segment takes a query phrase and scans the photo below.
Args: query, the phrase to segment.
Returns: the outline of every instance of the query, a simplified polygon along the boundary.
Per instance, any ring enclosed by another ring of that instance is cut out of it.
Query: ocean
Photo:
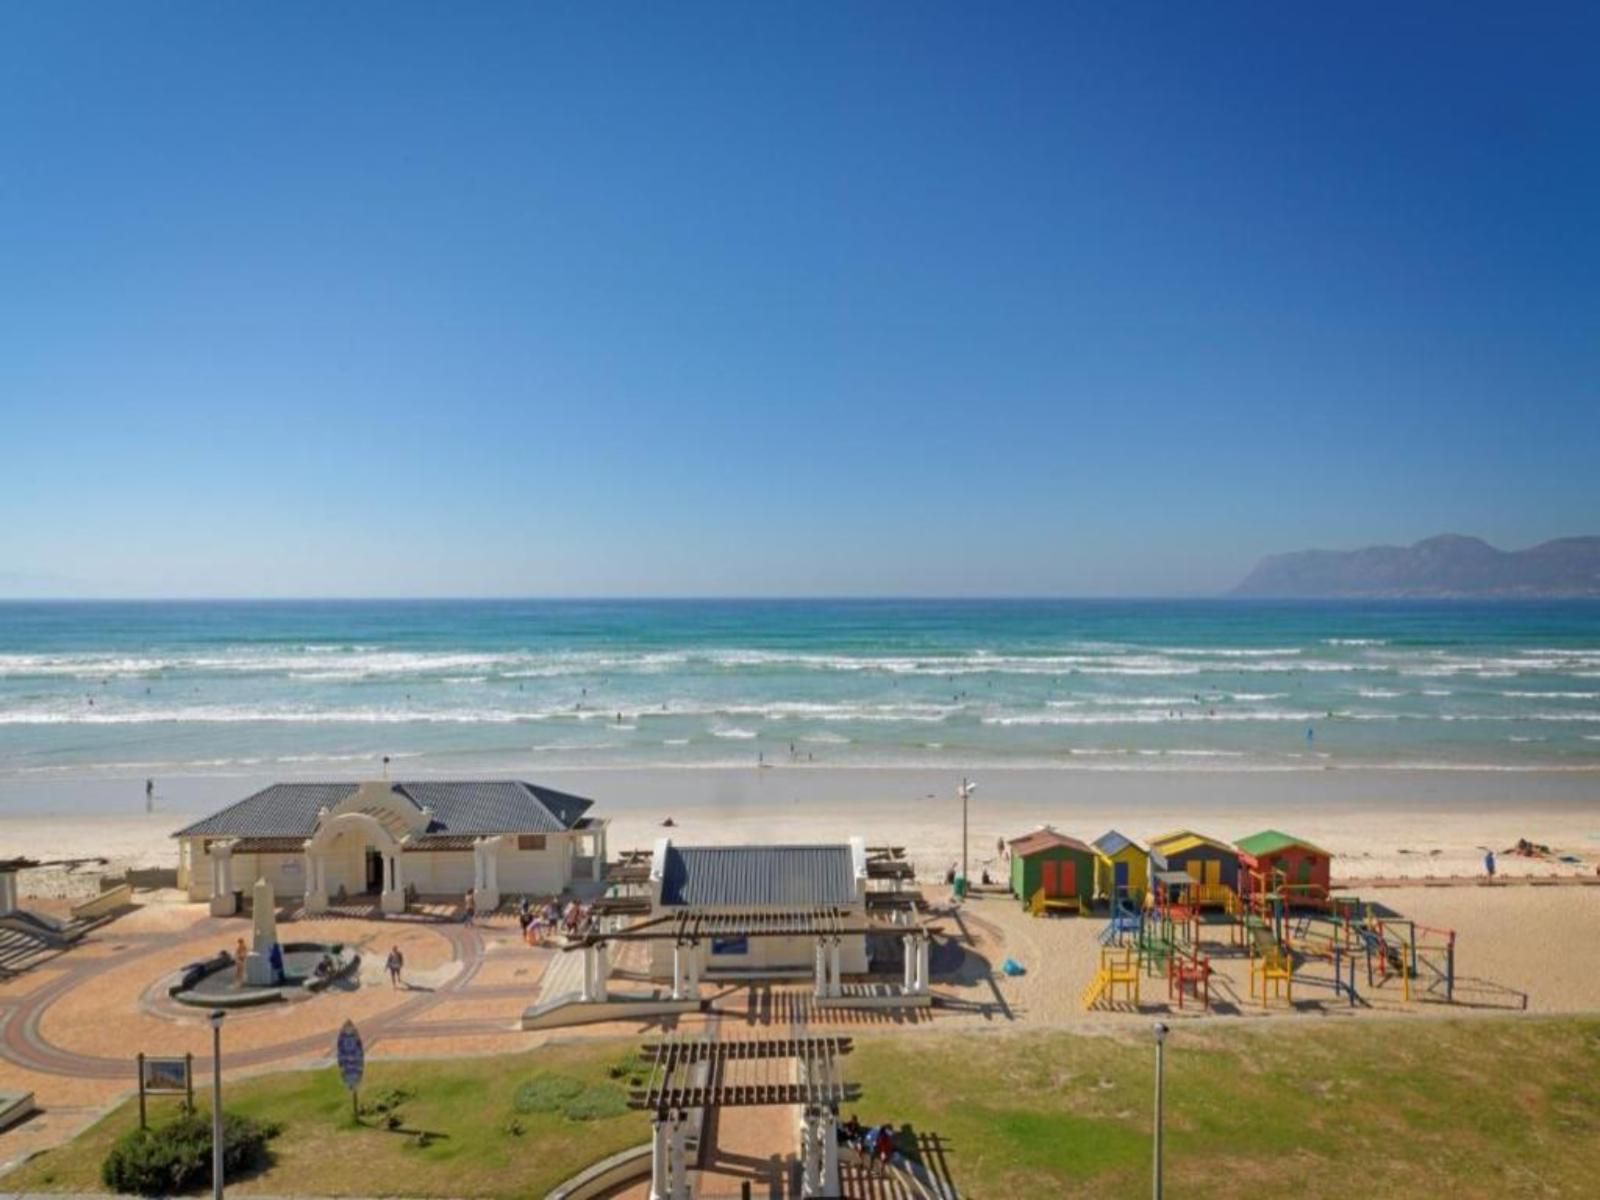
[[[1600,769],[1600,603],[1512,603],[1015,600],[983,601],[695,601],[11,602],[0,604],[0,779],[192,773],[346,777],[374,772],[387,754],[397,775],[533,774],[554,767],[855,766],[971,768],[989,764],[1106,770],[1402,768]]]

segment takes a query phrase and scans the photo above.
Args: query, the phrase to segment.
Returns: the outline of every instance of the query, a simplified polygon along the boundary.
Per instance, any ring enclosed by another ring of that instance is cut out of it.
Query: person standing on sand
[[[392,989],[398,989],[401,985],[401,979],[404,963],[403,955],[399,947],[394,945],[388,955],[386,961],[386,969],[391,980]]]
[[[476,909],[475,890],[469,888],[464,897],[464,923],[472,924],[476,915]]]
[[[153,811],[153,803],[154,783],[152,778],[147,778],[145,785],[146,805],[146,809],[147,813]]]
[[[243,987],[245,979],[246,956],[247,954],[245,940],[240,936],[236,941],[234,956],[235,960],[234,964],[235,984],[236,989]]]
[[[1492,881],[1495,877],[1496,871],[1496,861],[1493,849],[1486,851],[1484,862],[1484,868],[1488,879]]]

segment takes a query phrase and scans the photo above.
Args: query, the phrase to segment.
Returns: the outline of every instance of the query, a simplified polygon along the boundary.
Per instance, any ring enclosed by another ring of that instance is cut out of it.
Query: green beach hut
[[[1018,899],[1031,906],[1038,900],[1044,910],[1087,910],[1094,897],[1096,851],[1084,843],[1047,827],[1008,842],[1011,855],[1011,890]]]

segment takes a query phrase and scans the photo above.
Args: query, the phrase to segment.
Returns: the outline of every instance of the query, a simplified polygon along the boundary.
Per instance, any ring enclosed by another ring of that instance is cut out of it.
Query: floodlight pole
[[[222,1103],[221,1030],[225,1016],[224,1010],[216,1009],[210,1013],[209,1020],[213,1030],[213,1194],[214,1200],[223,1200],[224,1188],[224,1143]]]
[[[1163,1094],[1164,1072],[1164,1043],[1169,1029],[1164,1023],[1158,1022],[1153,1026],[1156,1048],[1155,1091],[1154,1102],[1153,1175],[1153,1200],[1162,1200],[1163,1194]]]

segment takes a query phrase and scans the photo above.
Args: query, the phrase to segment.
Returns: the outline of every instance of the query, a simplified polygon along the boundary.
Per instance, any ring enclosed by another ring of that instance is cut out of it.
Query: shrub
[[[101,1166],[102,1181],[112,1191],[161,1196],[195,1189],[211,1182],[213,1141],[210,1115],[186,1112],[166,1123],[152,1128],[130,1130],[115,1142]],[[224,1113],[224,1171],[227,1176],[265,1164],[268,1141],[280,1132],[277,1125]]]
[[[564,1115],[571,1121],[590,1121],[620,1116],[628,1111],[628,1097],[621,1088],[608,1084],[596,1084],[585,1089],[564,1106]]]
[[[373,1091],[361,1102],[360,1109],[363,1114],[372,1115],[393,1113],[404,1103],[413,1097],[414,1093],[405,1087],[383,1087]]]
[[[515,1093],[513,1106],[518,1113],[550,1112],[560,1110],[584,1091],[583,1081],[571,1077],[553,1074],[538,1075],[521,1085]]]

